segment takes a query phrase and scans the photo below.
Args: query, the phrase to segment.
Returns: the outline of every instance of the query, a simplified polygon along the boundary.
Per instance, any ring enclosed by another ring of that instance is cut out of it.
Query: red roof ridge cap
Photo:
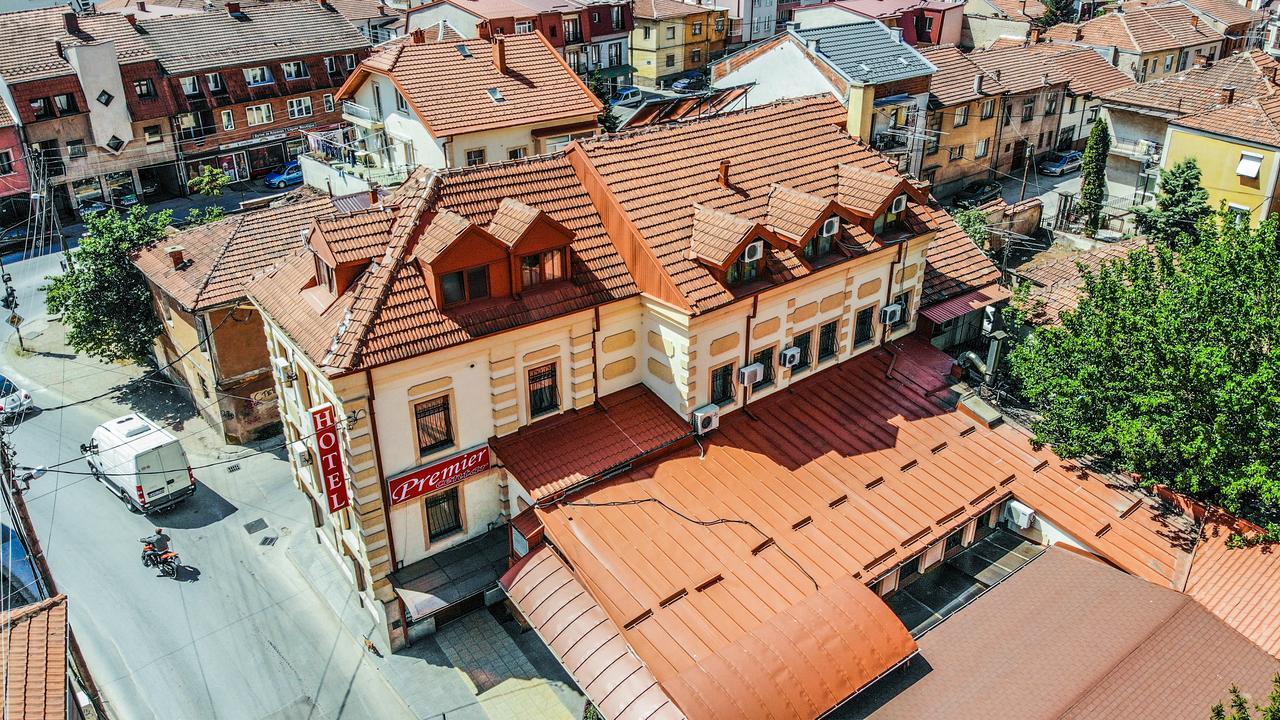
[[[838,102],[826,92],[793,98],[783,98],[767,103],[737,110],[712,114],[683,120],[674,125],[680,128],[690,127],[697,124],[728,119],[788,105],[815,104],[819,101],[828,100],[833,103]],[[626,128],[617,132],[598,135],[590,138],[583,138],[576,141],[586,147],[604,142],[641,136],[652,133],[670,130],[673,123],[655,123],[632,128]],[[861,143],[861,139],[853,138]],[[685,98],[697,97],[690,95]]]

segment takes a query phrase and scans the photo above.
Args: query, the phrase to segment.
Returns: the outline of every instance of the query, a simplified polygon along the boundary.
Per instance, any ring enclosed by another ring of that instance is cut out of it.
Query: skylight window
[[[462,57],[467,58],[472,57],[472,54],[468,48],[464,45],[458,44],[460,45],[455,46],[457,51]]]
[[[492,101],[497,104],[501,104],[507,101],[506,99],[502,94],[500,90],[496,88],[488,88],[487,91]]]

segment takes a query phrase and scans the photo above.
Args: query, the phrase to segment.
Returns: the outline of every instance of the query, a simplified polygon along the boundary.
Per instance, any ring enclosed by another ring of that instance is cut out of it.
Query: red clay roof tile
[[[3,631],[5,648],[4,673],[5,687],[4,718],[16,720],[64,720],[68,717],[67,604],[65,594],[13,609],[0,616],[0,627]]]
[[[394,208],[376,207],[352,213],[328,216],[316,219],[310,242],[311,246],[324,261],[334,267],[347,263],[369,261],[381,255],[388,243],[391,226],[395,218]]]
[[[1248,99],[1219,108],[1183,117],[1173,121],[1173,125],[1189,128],[1254,143],[1280,148],[1280,97],[1272,95]]]
[[[1200,112],[1220,106],[1223,87],[1235,87],[1235,101],[1274,94],[1277,86],[1267,77],[1280,66],[1276,60],[1262,51],[1255,50],[1219,60],[1208,67],[1194,67],[1180,73],[1106,93],[1103,99],[1108,104],[1133,107],[1140,111],[1148,109],[1182,115]]]
[[[1099,47],[1116,47],[1122,50],[1146,53],[1203,45],[1223,40],[1224,36],[1206,23],[1194,21],[1195,14],[1181,2],[1155,6],[1126,5],[1124,13],[1109,13],[1078,24],[1061,23],[1051,28],[1043,35],[1047,39],[1068,42],[1078,42]],[[1081,40],[1076,40],[1077,30]]]

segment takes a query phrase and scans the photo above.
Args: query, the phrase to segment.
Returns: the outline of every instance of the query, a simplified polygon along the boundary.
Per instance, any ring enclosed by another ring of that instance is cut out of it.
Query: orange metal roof
[[[674,701],[693,717],[812,717],[826,711],[910,652],[900,622],[864,585],[1012,494],[1122,569],[1158,584],[1179,587],[1186,577],[1193,528],[1162,512],[1154,499],[1031,447],[1027,434],[1009,425],[985,428],[937,399],[949,392],[942,378],[952,360],[918,340],[907,340],[888,379],[891,352],[880,348],[751,404],[753,417],[737,411],[723,417],[719,431],[663,458],[598,483],[562,502],[535,506],[546,535]],[[541,483],[558,460],[563,477],[574,475],[585,424],[566,423],[539,444]],[[830,614],[856,610],[850,618]]]
[[[1203,527],[1185,591],[1229,625],[1271,654],[1280,657],[1280,550],[1274,542],[1247,547],[1231,548],[1227,540],[1236,532],[1252,534],[1247,524],[1234,520],[1218,509],[1210,512]]]

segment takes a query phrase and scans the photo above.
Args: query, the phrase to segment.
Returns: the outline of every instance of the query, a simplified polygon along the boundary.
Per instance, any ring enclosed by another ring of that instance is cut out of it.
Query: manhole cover
[[[268,525],[265,519],[260,518],[252,521],[244,525],[245,530],[249,535],[266,529]]]
[[[278,538],[277,536],[264,536],[260,541],[260,545],[265,546],[273,546],[277,542]]]

